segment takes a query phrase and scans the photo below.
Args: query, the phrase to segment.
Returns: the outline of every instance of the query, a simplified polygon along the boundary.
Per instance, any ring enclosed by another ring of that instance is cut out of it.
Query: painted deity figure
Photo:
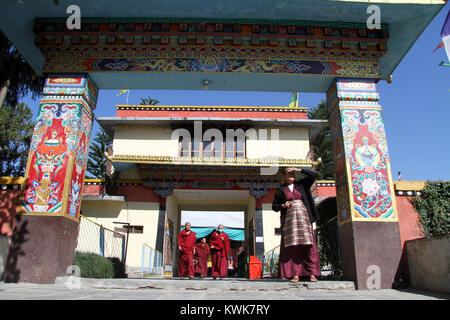
[[[44,144],[48,146],[55,146],[59,145],[62,141],[62,139],[61,137],[57,138],[57,134],[58,135],[56,130],[53,130],[51,133],[51,137],[49,140],[47,136],[44,141]]]

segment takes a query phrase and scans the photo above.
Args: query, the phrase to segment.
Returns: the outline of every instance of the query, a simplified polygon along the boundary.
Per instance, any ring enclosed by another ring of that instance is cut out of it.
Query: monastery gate
[[[28,242],[20,248],[27,259],[17,252],[15,267],[19,269],[25,282],[36,278],[37,274],[61,275],[72,261],[76,238],[81,194],[99,89],[202,89],[207,81],[209,90],[231,90],[305,92],[326,92],[332,134],[344,278],[355,282],[360,289],[366,288],[374,266],[380,270],[381,288],[391,288],[401,253],[398,222],[389,155],[377,83],[388,78],[420,34],[446,2],[437,0],[417,1],[381,1],[377,4],[381,11],[381,26],[377,29],[369,29],[367,8],[374,1],[298,1],[256,2],[239,6],[226,0],[218,1],[208,8],[203,5],[168,1],[153,9],[146,1],[127,2],[106,0],[78,1],[82,16],[81,29],[68,30],[66,25],[67,15],[63,6],[54,6],[52,1],[39,0],[22,3],[7,0],[0,15],[0,27],[38,72],[47,76],[37,117],[27,165],[21,210],[16,223],[16,230],[27,229]],[[160,189],[161,205],[160,226],[164,224],[164,200],[173,190],[169,186]],[[260,233],[261,222],[256,209],[256,236]],[[280,163],[280,167],[301,166],[302,162]],[[267,190],[255,188],[256,204],[260,196]]]

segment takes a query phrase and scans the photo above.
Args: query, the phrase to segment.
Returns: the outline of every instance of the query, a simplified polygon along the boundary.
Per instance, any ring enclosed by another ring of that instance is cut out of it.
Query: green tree
[[[322,162],[318,165],[316,169],[318,173],[318,179],[334,180],[334,172],[333,157],[332,142],[330,126],[328,122],[322,129],[311,143],[311,148],[313,152],[315,159],[321,158]],[[322,101],[317,107],[308,109],[308,118],[313,119],[328,120],[328,111],[326,103],[323,99]]]
[[[104,154],[112,143],[112,140],[106,132],[101,128],[96,133],[95,137],[91,143],[90,148],[86,171],[90,176],[90,178],[102,179],[106,179],[106,173],[107,161]]]
[[[413,205],[415,210],[419,215],[419,219],[424,235],[428,237],[436,235],[448,234],[450,231],[450,181],[427,181],[421,195],[413,197],[410,201]]]
[[[141,102],[140,105],[155,105],[159,103],[161,101],[159,101],[155,99],[153,99],[149,96],[148,98],[141,98]]]
[[[31,93],[33,99],[37,99],[41,95],[45,79],[42,77],[38,77],[32,68],[20,53],[4,34],[0,30],[0,106],[8,105],[13,106],[17,105],[18,101],[26,95]]]
[[[27,104],[20,103],[12,107],[6,104],[0,109],[0,176],[23,176],[25,173],[31,139],[34,127],[34,122],[32,121],[33,115]]]

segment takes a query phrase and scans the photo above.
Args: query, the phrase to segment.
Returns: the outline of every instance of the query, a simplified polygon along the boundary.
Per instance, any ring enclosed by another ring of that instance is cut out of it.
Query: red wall
[[[261,202],[264,203],[270,203],[270,205],[273,201],[275,194],[275,189],[269,189],[267,194],[266,195],[262,197]]]
[[[160,198],[159,195],[155,194],[151,188],[142,186],[118,186],[117,189],[116,195],[126,196],[126,201],[145,202],[160,202]]]
[[[321,198],[336,197],[336,189],[334,185],[332,186],[318,186],[317,189],[317,197]]]
[[[20,190],[6,189],[8,190],[1,190],[0,193],[0,235],[11,237],[14,228],[16,212],[16,208],[19,201],[20,195]]]
[[[125,196],[127,201],[144,202],[160,202],[160,197],[154,193],[152,189],[144,186],[122,185],[112,186],[109,195]],[[83,195],[98,195],[102,194],[106,192],[104,185],[96,184],[90,185],[84,184]]]
[[[307,119],[307,113],[305,112],[262,111],[216,111],[200,110],[202,111],[179,110],[117,110],[117,117],[197,117],[220,118],[238,118],[273,119]]]
[[[410,196],[396,196],[397,212],[398,212],[399,222],[400,236],[403,249],[405,241],[411,240],[424,237],[423,233],[421,232],[420,225],[418,221],[418,214],[414,210],[413,205],[409,202]]]
[[[100,185],[101,184],[95,185],[90,185],[84,184],[83,191],[83,195],[98,195],[104,192],[104,186]]]

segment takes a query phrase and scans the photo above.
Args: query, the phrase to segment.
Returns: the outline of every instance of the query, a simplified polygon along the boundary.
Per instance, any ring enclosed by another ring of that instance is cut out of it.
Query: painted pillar
[[[327,91],[327,102],[329,110],[329,121],[332,132],[336,187],[340,233],[342,266],[345,279],[354,281],[358,289],[392,288],[401,257],[401,246],[397,211],[384,125],[376,82],[372,80],[360,79],[336,79]]]
[[[12,282],[25,282],[52,283],[57,276],[64,275],[68,266],[72,264],[78,233],[80,203],[91,135],[98,90],[88,75],[51,75],[46,80],[33,134],[26,170],[23,192],[17,212],[15,228],[4,280]]]

